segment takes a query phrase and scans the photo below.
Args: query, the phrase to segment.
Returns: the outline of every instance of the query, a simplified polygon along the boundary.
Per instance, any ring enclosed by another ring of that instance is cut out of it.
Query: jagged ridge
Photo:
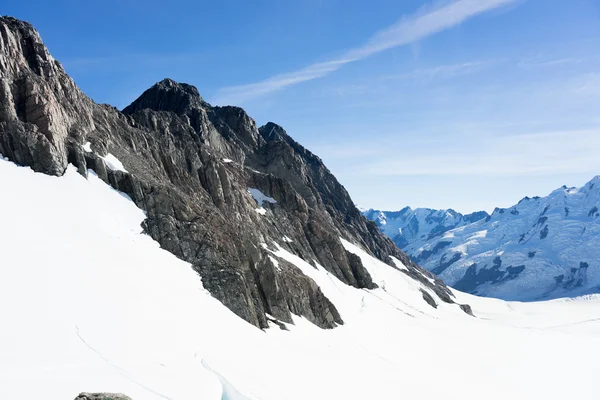
[[[534,300],[581,295],[600,292],[600,212],[600,177],[596,177],[581,188],[561,187],[545,197],[526,197],[511,208],[496,208],[492,214],[473,222],[465,220],[454,227],[448,223],[437,234],[409,236],[404,249],[412,258],[459,290],[481,295],[501,298],[507,300]],[[389,235],[387,222],[381,228]]]
[[[438,210],[426,208],[418,208],[413,210],[409,207],[405,207],[399,211],[384,211],[372,209],[363,211],[362,214],[368,219],[374,221],[387,236],[391,238],[400,249],[404,249],[409,244],[419,240],[429,241],[452,229],[480,220],[489,216],[488,212],[482,211],[464,215],[452,209],[442,210]]]
[[[2,74],[0,128],[0,153],[19,164],[30,166],[37,172],[61,176],[70,162],[86,177],[90,169],[111,186],[129,195],[136,204],[147,212],[144,229],[167,250],[192,264],[201,276],[205,287],[236,314],[258,327],[267,327],[267,313],[283,322],[291,322],[291,313],[301,315],[325,329],[344,323],[335,307],[323,294],[318,286],[291,264],[281,261],[277,269],[262,244],[269,246],[278,243],[309,262],[317,262],[345,283],[358,287],[371,288],[375,286],[365,268],[348,254],[340,242],[341,237],[361,245],[382,260],[391,263],[390,255],[400,259],[407,267],[406,273],[434,291],[443,301],[453,303],[451,292],[442,283],[415,265],[358,212],[345,190],[317,157],[291,139],[280,126],[270,123],[261,128],[239,107],[213,107],[201,98],[196,88],[167,79],[156,84],[121,112],[110,106],[96,104],[81,92],[59,64],[49,55],[38,34],[29,24],[7,17],[1,17],[0,70]],[[258,208],[248,188],[257,189],[277,201]],[[107,161],[116,158],[124,164],[126,172]]]

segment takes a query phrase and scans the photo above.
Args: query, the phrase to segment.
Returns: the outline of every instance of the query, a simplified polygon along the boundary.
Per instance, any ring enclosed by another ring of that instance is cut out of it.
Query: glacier
[[[452,210],[404,209],[398,213],[371,210],[362,213],[379,224],[381,230],[398,244],[403,241],[401,248],[418,264],[432,272],[456,289],[474,294],[508,300],[527,301],[578,296],[600,292],[600,177],[596,176],[581,188],[563,186],[544,197],[526,197],[510,208],[496,208],[491,215],[483,212],[468,215],[452,214]],[[394,234],[399,228],[403,234],[400,238]]]
[[[124,195],[109,187],[91,172],[86,180],[71,165],[62,178],[48,176],[0,159],[0,208],[3,212],[0,223],[0,299],[3,328],[0,333],[0,399],[73,399],[80,391],[119,392],[137,399],[191,399],[224,400],[426,398],[471,399],[542,398],[546,399],[587,398],[597,390],[595,380],[599,371],[594,360],[600,356],[600,296],[588,296],[575,299],[522,303],[480,298],[456,291],[457,300],[472,305],[475,318],[463,313],[457,306],[440,302],[435,309],[422,301],[421,286],[401,272],[376,259],[355,244],[343,240],[344,248],[359,256],[380,288],[372,290],[359,289],[346,285],[318,265],[313,266],[286,250],[283,243],[264,243],[273,258],[290,262],[314,279],[342,314],[345,324],[331,330],[322,330],[299,316],[283,330],[275,323],[263,331],[239,318],[206,291],[190,265],[174,257],[141,231],[145,213]]]

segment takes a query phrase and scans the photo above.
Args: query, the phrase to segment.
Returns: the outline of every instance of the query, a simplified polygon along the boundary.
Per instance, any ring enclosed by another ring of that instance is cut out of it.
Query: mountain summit
[[[191,264],[200,275],[205,288],[240,317],[258,327],[267,328],[269,319],[292,323],[292,315],[302,316],[322,328],[332,328],[344,323],[335,306],[312,279],[286,260],[273,258],[273,252],[280,247],[318,268],[323,268],[345,284],[369,290],[378,286],[360,260],[344,248],[342,240],[357,244],[394,268],[401,262],[401,270],[423,289],[423,299],[434,306],[441,302],[454,303],[453,295],[443,283],[413,263],[355,209],[347,192],[317,157],[289,137],[281,127],[271,123],[261,128],[239,107],[214,107],[204,101],[193,86],[166,79],[155,84],[121,112],[110,106],[96,104],[80,91],[58,62],[52,58],[32,25],[3,16],[0,20],[0,70],[3,74],[0,89],[0,153],[17,164],[32,167],[35,171],[61,177],[72,163],[84,177],[91,171],[115,189],[128,195],[147,214],[143,229],[165,249]]]
[[[196,87],[186,84],[176,82],[169,77],[157,83],[147,90],[131,104],[124,109],[122,113],[130,114],[138,110],[147,109],[158,111],[170,111],[179,114],[185,114],[194,109],[201,108],[204,103]]]
[[[510,208],[496,208],[491,215],[476,214],[477,221],[461,220],[455,225],[456,218],[438,218],[445,211],[430,211],[425,218],[393,219],[387,223],[381,223],[381,215],[389,220],[391,214],[371,211],[366,213],[367,217],[376,220],[384,232],[398,243],[398,238],[402,238],[402,247],[414,261],[439,276],[456,289],[484,296],[496,297],[507,300],[534,300],[581,295],[600,292],[600,177],[596,176],[581,188],[563,186],[544,197],[526,197]],[[400,226],[401,233],[396,233],[389,226]],[[420,227],[419,234],[413,235],[414,227]]]

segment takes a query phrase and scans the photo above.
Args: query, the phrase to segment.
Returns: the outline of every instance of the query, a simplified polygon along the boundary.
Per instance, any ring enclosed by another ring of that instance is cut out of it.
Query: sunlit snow
[[[63,178],[41,175],[6,161],[0,161],[0,210],[4,210],[0,226],[0,311],[3,319],[0,334],[0,399],[72,399],[81,391],[122,392],[134,400],[175,399],[231,400],[382,399],[411,398],[434,399],[562,399],[595,398],[599,368],[596,361],[600,356],[600,297],[523,304],[457,294],[459,302],[471,304],[476,317],[469,317],[456,306],[442,303],[435,310],[423,301],[418,284],[403,273],[379,261],[354,244],[343,240],[344,248],[358,255],[380,288],[372,291],[348,287],[319,265],[313,266],[291,253],[286,243],[265,243],[278,268],[291,268],[279,261],[285,259],[314,279],[328,298],[335,304],[346,323],[332,330],[321,330],[299,316],[286,332],[274,327],[264,332],[241,320],[204,290],[200,279],[189,265],[165,251],[140,230],[145,214],[123,195],[111,189],[91,173],[87,181],[70,166]]]
[[[525,198],[514,206],[506,209],[496,209],[490,216],[445,232],[441,237],[424,237],[416,239],[403,249],[420,262],[422,266],[439,274],[440,278],[448,283],[480,295],[510,300],[534,300],[597,293],[600,286],[600,216],[597,211],[600,207],[600,178],[596,177],[581,188],[559,188],[546,197]],[[496,267],[500,274],[518,268],[520,272],[511,279],[485,279],[485,273]],[[469,280],[475,269],[482,278],[475,284]],[[448,262],[455,256],[455,262]]]
[[[255,209],[256,212],[261,215],[265,215],[268,211],[266,209],[262,207],[263,203],[266,202],[272,204],[276,204],[277,202],[276,200],[271,197],[267,196],[258,189],[254,188],[248,188],[248,191],[252,196],[257,203],[259,207]]]
[[[277,201],[271,197],[268,196],[263,193],[258,189],[254,188],[248,188],[248,191],[252,196],[259,206],[262,206],[263,203],[266,202],[273,204],[277,203]]]
[[[121,161],[115,157],[115,156],[110,153],[109,152],[106,156],[102,157],[108,168],[114,171],[128,172],[124,167]]]

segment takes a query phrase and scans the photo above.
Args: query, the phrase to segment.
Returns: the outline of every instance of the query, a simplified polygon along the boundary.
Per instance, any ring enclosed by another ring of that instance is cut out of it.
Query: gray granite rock
[[[407,274],[433,290],[442,301],[453,302],[451,293],[442,283],[417,266],[358,211],[344,188],[317,157],[292,139],[280,126],[271,122],[259,128],[243,109],[236,107],[213,107],[202,99],[195,87],[166,79],[154,85],[121,112],[113,107],[95,103],[80,91],[58,62],[51,57],[36,31],[27,23],[8,17],[0,17],[0,153],[17,163],[43,173],[61,176],[71,162],[84,177],[90,170],[112,187],[127,194],[148,215],[143,225],[145,231],[165,249],[191,264],[201,277],[204,287],[237,315],[260,328],[268,327],[267,313],[282,322],[292,322],[291,314],[301,315],[322,328],[332,328],[343,323],[339,313],[314,282],[294,266],[280,259],[277,269],[271,258],[275,243],[312,264],[318,263],[344,282],[358,288],[376,287],[359,258],[345,251],[340,238],[356,243],[391,265],[390,255],[402,260],[408,268]],[[103,159],[109,152],[123,163],[127,172],[113,170]],[[248,191],[249,187],[259,190],[275,202],[258,205]]]
[[[131,398],[122,394],[114,393],[89,393],[83,392],[76,397],[75,400],[131,400]]]

